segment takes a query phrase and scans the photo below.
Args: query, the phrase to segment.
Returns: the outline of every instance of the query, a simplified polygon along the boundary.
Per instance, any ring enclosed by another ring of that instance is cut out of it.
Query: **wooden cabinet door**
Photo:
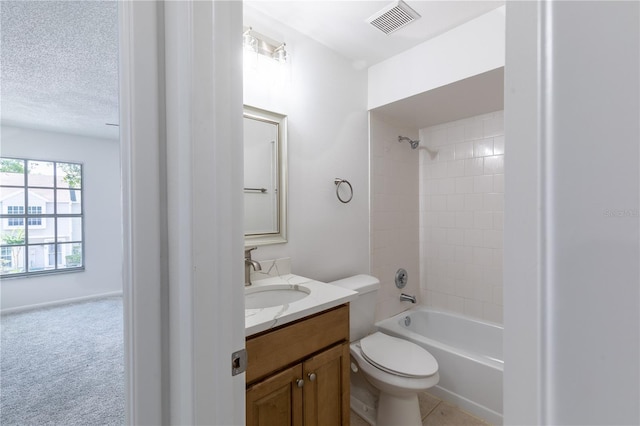
[[[306,360],[303,364],[305,385],[303,397],[304,413],[304,426],[349,425],[350,416],[349,405],[349,373],[350,357],[348,344],[340,344]]]
[[[297,381],[302,378],[302,364],[299,364],[272,376],[250,387],[246,394],[246,425],[251,426],[302,426],[303,418],[302,412],[303,408],[303,388],[297,386]]]

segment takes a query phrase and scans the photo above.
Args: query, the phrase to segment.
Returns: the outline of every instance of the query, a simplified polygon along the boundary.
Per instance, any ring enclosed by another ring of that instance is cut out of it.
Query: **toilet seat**
[[[432,376],[438,372],[438,364],[434,357],[427,351],[414,343],[379,332],[376,332],[360,340],[359,344],[363,357],[374,366],[388,373],[403,377],[407,377],[422,378]]]

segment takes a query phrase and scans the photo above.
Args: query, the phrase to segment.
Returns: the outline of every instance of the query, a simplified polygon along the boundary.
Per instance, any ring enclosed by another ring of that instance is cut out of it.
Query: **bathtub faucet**
[[[414,296],[408,295],[404,293],[401,293],[400,298],[401,301],[409,301],[414,304],[417,303],[416,297]]]

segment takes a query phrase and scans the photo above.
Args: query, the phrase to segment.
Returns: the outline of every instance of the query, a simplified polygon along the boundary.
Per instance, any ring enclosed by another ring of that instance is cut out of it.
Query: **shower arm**
[[[405,141],[410,143],[412,149],[417,149],[421,141],[417,140],[413,140],[407,137],[403,136],[398,136],[398,142],[405,142]],[[436,155],[437,157],[438,152],[437,150],[433,150],[425,146],[420,147],[423,148],[430,154],[431,159],[435,159]]]
[[[420,141],[418,140],[413,140],[407,137],[403,136],[398,136],[398,142],[402,142],[405,141],[410,143],[412,149],[416,149],[418,146]]]

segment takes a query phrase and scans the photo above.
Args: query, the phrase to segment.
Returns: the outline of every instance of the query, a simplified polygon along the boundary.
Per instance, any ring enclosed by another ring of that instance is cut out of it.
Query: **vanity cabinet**
[[[348,305],[341,306],[255,336],[247,338],[247,374],[246,417],[247,425],[349,425],[349,314]]]

